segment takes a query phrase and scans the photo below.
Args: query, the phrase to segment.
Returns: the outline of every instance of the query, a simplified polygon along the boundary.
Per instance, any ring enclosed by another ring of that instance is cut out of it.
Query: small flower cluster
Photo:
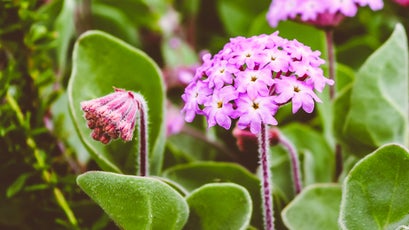
[[[359,7],[369,6],[373,10],[379,10],[383,8],[383,0],[274,0],[271,4],[267,16],[267,20],[272,27],[276,27],[280,21],[291,19],[295,20],[296,19],[321,27],[333,27],[338,25],[344,17],[354,17],[357,13]]]
[[[237,126],[241,129],[249,128],[252,133],[256,134],[260,132],[261,124],[277,125],[277,121],[274,116],[278,108],[288,102],[292,102],[293,113],[297,112],[300,108],[309,113],[313,112],[314,101],[321,102],[313,90],[321,92],[326,84],[333,84],[332,80],[325,78],[322,69],[318,67],[325,62],[320,57],[320,51],[312,51],[310,47],[304,45],[296,40],[288,40],[280,37],[277,32],[270,35],[261,35],[248,38],[242,37],[233,38],[213,57],[209,54],[203,56],[203,64],[197,69],[194,79],[186,88],[182,98],[186,104],[182,110],[185,115],[185,120],[191,122],[197,114],[206,116],[209,127],[216,125],[229,129],[233,119],[238,119]]]
[[[136,117],[141,106],[137,98],[138,98],[136,93],[122,89],[115,88],[115,92],[102,97],[87,101],[81,102],[81,107],[84,112],[88,127],[93,130],[91,134],[92,138],[105,144],[109,143],[113,139],[120,138],[125,141],[131,141],[135,127]]]

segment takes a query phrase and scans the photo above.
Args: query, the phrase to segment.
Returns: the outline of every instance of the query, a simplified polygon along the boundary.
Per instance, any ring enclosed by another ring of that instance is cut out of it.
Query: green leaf
[[[336,65],[335,88],[336,96],[334,101],[329,98],[329,87],[325,88],[322,93],[317,95],[322,99],[323,103],[318,103],[316,104],[319,115],[321,121],[323,132],[328,143],[331,147],[331,149],[335,149],[336,142],[335,140],[339,135],[336,134],[343,132],[339,130],[342,128],[348,109],[346,109],[342,106],[349,108],[350,90],[352,84],[355,76],[355,72],[347,66],[337,63]],[[349,89],[348,94],[344,92],[345,89]],[[341,97],[346,100],[337,100]],[[335,113],[334,110],[338,110]],[[341,101],[344,103],[339,103]]]
[[[6,193],[6,197],[9,198],[10,198],[20,191],[21,191],[24,186],[26,181],[30,175],[25,173],[25,174],[20,175],[7,189]]]
[[[188,229],[214,230],[221,229],[245,229],[249,224],[252,211],[252,201],[247,190],[241,186],[233,183],[215,183],[211,184],[207,184],[195,190],[186,198],[189,205],[190,211],[189,219],[185,227]]]
[[[124,229],[155,229],[159,230],[166,229],[182,229],[188,218],[189,212],[187,203],[179,193],[173,190],[170,186],[159,180],[154,178],[124,175],[106,172],[91,171],[81,175],[77,179],[77,183],[95,202],[99,204],[102,208],[118,225]]]
[[[90,154],[82,142],[80,138],[76,133],[75,129],[72,124],[73,124],[73,120],[69,113],[68,98],[66,93],[64,91],[51,106],[51,110],[55,134],[57,135],[59,139],[67,143],[68,146],[75,151],[72,151],[79,163],[86,165],[90,158]]]
[[[355,145],[359,145],[374,149],[386,143],[394,142],[404,144],[408,139],[408,119],[409,115],[408,98],[409,93],[408,52],[406,34],[402,25],[398,24],[390,38],[373,54],[366,61],[357,74],[350,97],[350,107],[343,126],[342,135],[347,141]]]
[[[96,4],[92,4],[92,27],[98,30],[104,31],[129,43],[136,46],[140,45],[139,35],[137,29],[134,25],[132,20],[126,17],[126,15],[119,9],[114,7],[98,3],[94,3]]]
[[[245,187],[251,195],[253,202],[253,214],[251,222],[253,226],[262,227],[261,203],[260,188],[260,182],[258,178],[239,165],[231,163],[211,162],[198,162],[182,165],[180,165],[170,168],[163,172],[163,176],[178,183],[186,189],[186,190],[191,191],[200,187],[208,183],[221,182],[232,182]]]
[[[172,135],[167,138],[167,146],[173,155],[177,155],[180,159],[188,162],[195,161],[211,161],[215,160],[219,153],[214,147],[195,137],[184,133],[181,133]]]
[[[285,224],[290,230],[309,230],[324,229],[329,230],[334,229],[338,229],[338,222],[337,222],[341,200],[341,187],[334,184],[317,184],[305,188],[282,212],[282,217]]]
[[[161,48],[163,58],[165,63],[167,67],[174,68],[184,66],[194,65],[194,64],[198,63],[198,54],[194,51],[192,47],[183,40],[175,37],[165,38],[164,37]]]
[[[59,66],[61,72],[64,72],[67,64],[68,52],[69,47],[75,35],[74,20],[73,16],[74,16],[76,4],[75,0],[63,0],[62,8],[60,13],[55,20],[55,28],[57,32],[56,45],[57,45],[56,49],[57,53],[58,66]]]
[[[340,217],[339,221],[342,229],[395,229],[401,225],[409,225],[409,151],[402,146],[394,144],[389,144],[382,147],[364,158],[356,164],[344,181]]]
[[[268,23],[266,17],[266,11],[258,15],[253,21],[252,19],[252,25],[249,31],[249,35],[257,35],[265,33],[270,34],[275,31],[279,31],[279,35],[284,38],[289,39],[296,39],[306,45],[310,47],[314,50],[320,50],[322,54],[320,55],[324,59],[326,54],[325,49],[325,34],[323,31],[308,25],[303,24],[291,21],[281,21],[277,28],[272,28]]]
[[[288,152],[282,145],[277,145],[270,148],[270,169],[272,174],[273,188],[273,193],[279,197],[283,203],[287,203],[293,198],[295,194],[294,189],[292,178],[291,165]]]
[[[114,8],[126,16],[128,21],[132,23],[137,27],[141,27],[148,28],[152,30],[157,31],[160,29],[158,23],[161,16],[163,16],[168,8],[171,1],[169,0],[123,0],[119,1],[105,0],[94,0],[93,4],[98,5],[105,5]],[[109,17],[109,14],[104,16]]]
[[[271,1],[267,0],[258,1],[257,4],[247,0],[220,0],[216,2],[219,15],[222,22],[227,32],[232,36],[242,36],[247,34],[251,27],[252,23],[252,19],[256,18],[258,14],[268,8]]]
[[[304,154],[304,165],[303,172],[304,182],[306,186],[314,183],[323,182],[331,182],[334,169],[334,154],[323,136],[319,133],[315,131],[307,126],[295,123],[287,126],[282,129],[282,133],[297,147],[298,152]]]
[[[149,137],[150,165],[151,173],[157,174],[161,168],[165,139],[164,124],[164,87],[159,68],[146,54],[105,33],[97,31],[90,31],[83,34],[75,44],[73,56],[73,68],[71,77],[69,81],[68,90],[70,111],[75,125],[80,137],[89,150],[92,156],[103,170],[118,172],[135,173],[135,153],[137,153],[137,140],[126,143],[119,141],[114,141],[107,145],[101,143],[93,140],[90,136],[91,130],[88,129],[80,107],[80,102],[103,96],[113,92],[113,86],[141,93],[146,100],[149,108],[148,112],[149,120]]]

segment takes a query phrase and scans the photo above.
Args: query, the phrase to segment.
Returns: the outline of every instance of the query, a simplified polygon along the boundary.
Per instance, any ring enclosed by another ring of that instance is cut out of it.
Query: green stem
[[[328,60],[329,70],[329,79],[335,80],[335,54],[333,36],[333,29],[327,29],[329,30],[325,30],[326,39],[327,49]],[[330,85],[329,94],[330,100],[333,100],[335,95],[335,90],[334,85]]]
[[[334,33],[333,29],[329,29],[325,31],[326,36],[327,50],[328,57],[329,73],[329,78],[333,80],[335,80],[336,76],[335,67],[336,63],[335,58],[335,53],[334,44],[333,33]],[[336,181],[341,173],[343,168],[342,155],[342,150],[341,145],[337,143],[335,146],[335,166],[334,181]],[[333,101],[335,96],[335,90],[334,85],[330,85],[329,94],[330,101]]]

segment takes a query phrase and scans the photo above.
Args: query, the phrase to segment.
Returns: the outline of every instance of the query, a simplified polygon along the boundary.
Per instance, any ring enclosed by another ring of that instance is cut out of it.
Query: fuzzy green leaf
[[[236,164],[229,163],[203,162],[175,166],[163,172],[163,176],[178,183],[190,192],[208,183],[217,182],[233,182],[246,188],[251,195],[253,202],[253,216],[251,221],[253,226],[262,227],[261,205],[260,186],[260,182],[257,177],[252,174],[242,167]]]
[[[249,224],[252,211],[252,200],[247,190],[241,186],[233,183],[214,183],[210,184],[207,184],[192,192],[187,198],[188,203],[191,211],[188,221],[186,225],[186,229],[208,230],[227,229],[245,229]]]
[[[150,229],[155,230],[169,229],[171,230],[182,229],[188,218],[189,212],[187,203],[182,196],[168,185],[161,181],[154,178],[124,175],[106,172],[91,171],[81,175],[77,179],[77,183],[95,202],[99,204],[102,208],[114,221],[117,224],[124,229]]]
[[[340,216],[340,222],[342,229],[396,229],[402,225],[409,225],[409,151],[400,145],[390,144],[382,147],[364,158],[355,165],[346,178],[344,182],[341,207]]]
[[[305,188],[282,212],[283,221],[288,228],[292,230],[297,230],[338,229],[338,223],[337,221],[339,213],[339,208],[341,201],[341,187],[333,184],[317,184]]]
[[[229,34],[233,36],[242,36],[248,33],[250,29],[253,21],[248,18],[255,19],[259,13],[268,8],[269,4],[272,1],[264,0],[260,1],[256,4],[250,1],[244,0],[221,0],[216,2],[217,4],[217,9],[224,27]]]
[[[68,91],[70,111],[79,135],[100,167],[106,171],[123,172],[131,174],[135,173],[135,153],[137,153],[137,140],[126,143],[119,141],[114,141],[107,145],[104,145],[94,140],[90,136],[91,130],[88,129],[80,107],[80,102],[86,100],[97,98],[113,92],[113,86],[141,93],[147,102],[148,107],[149,125],[148,123],[149,135],[150,166],[152,174],[157,174],[161,167],[163,155],[165,133],[164,130],[164,99],[165,95],[163,82],[160,71],[156,64],[144,53],[105,33],[97,31],[90,31],[82,35],[77,41],[74,49],[73,58],[73,68],[71,77],[69,82]]]
[[[403,144],[408,141],[408,127],[409,109],[408,104],[409,98],[409,75],[407,39],[405,31],[402,25],[398,24],[390,38],[373,54],[366,61],[357,74],[350,97],[350,107],[343,126],[342,135],[349,142],[356,145],[366,146],[373,149],[387,143],[394,142]]]

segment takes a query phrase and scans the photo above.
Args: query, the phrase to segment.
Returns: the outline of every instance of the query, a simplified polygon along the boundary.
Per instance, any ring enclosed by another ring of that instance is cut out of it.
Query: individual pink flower
[[[109,143],[113,139],[120,138],[125,141],[131,141],[133,136],[137,113],[141,106],[137,99],[137,95],[133,92],[115,88],[115,92],[99,98],[81,102],[81,107],[84,112],[88,127],[93,130],[91,134],[92,138],[105,144]]]
[[[264,96],[268,96],[269,92],[269,88],[274,82],[271,76],[271,70],[267,69],[249,70],[238,72],[236,79],[237,91],[241,93],[247,93],[251,97],[255,98],[259,96],[257,95]]]
[[[276,91],[278,95],[275,99],[275,102],[279,104],[284,104],[291,100],[292,104],[292,113],[296,113],[301,107],[305,112],[310,113],[314,110],[314,101],[321,102],[321,101],[308,84],[302,81],[297,80],[293,75],[292,77],[285,77],[276,80]]]
[[[208,122],[209,128],[217,124],[225,128],[225,129],[229,129],[231,125],[231,118],[233,110],[233,105],[234,104],[230,103],[238,97],[238,93],[233,86],[226,86],[220,90],[215,92],[205,104],[204,102],[205,109],[203,110],[205,115],[208,117]]]
[[[230,84],[231,84],[233,80],[233,76],[232,71],[234,67],[225,60],[221,60],[221,61],[216,63],[206,71],[206,75],[209,76],[207,80],[205,80],[209,82],[209,86],[212,87],[221,88],[223,87],[225,83]]]
[[[242,96],[236,101],[237,107],[236,111],[239,118],[237,125],[240,129],[245,129],[249,127],[252,133],[259,133],[261,128],[261,124],[276,125],[278,123],[274,116],[279,106],[275,102],[273,96],[261,97],[262,96],[251,98],[248,96]]]
[[[188,85],[185,91],[185,94],[182,95],[182,99],[184,100],[185,104],[182,110],[183,113],[185,113],[185,120],[188,122],[194,121],[193,120],[196,114],[202,114],[199,105],[204,103],[209,95],[211,94],[211,89],[209,89],[205,83],[199,81],[195,84],[192,84]]]
[[[287,20],[299,20],[316,26],[325,28],[328,27],[335,27],[341,22],[344,17],[354,17],[357,13],[359,7],[369,6],[373,10],[379,10],[383,8],[383,0],[273,0],[270,6],[267,15],[267,20],[272,27],[276,27],[280,21]]]

